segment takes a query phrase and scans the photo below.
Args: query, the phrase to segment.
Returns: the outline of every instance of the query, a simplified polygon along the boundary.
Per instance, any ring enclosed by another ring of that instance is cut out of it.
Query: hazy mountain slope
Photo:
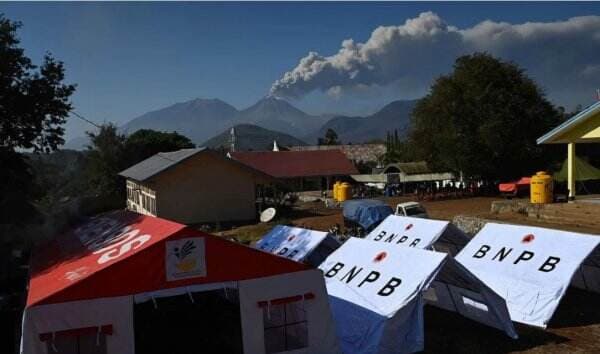
[[[239,112],[236,121],[239,123],[246,123],[260,126],[264,128],[287,133],[296,136],[303,136],[311,133],[317,130],[326,121],[326,117],[312,116],[298,109],[283,99],[272,97],[267,97],[260,100],[253,105]]]
[[[170,132],[175,131],[186,136],[196,143],[202,142],[231,125],[232,121],[236,116],[238,112],[236,108],[218,99],[196,99],[194,100],[175,104],[165,108],[147,113],[130,121],[121,127],[123,132],[130,134],[140,129],[151,129],[161,131]]]
[[[85,136],[80,136],[74,138],[67,141],[66,142],[62,149],[73,150],[86,150],[88,145],[90,144],[90,140],[89,137]]]
[[[238,151],[247,150],[271,150],[273,146],[273,141],[276,140],[279,146],[283,146],[306,145],[306,143],[290,135],[283,133],[248,124],[240,124],[235,126],[236,138],[236,148]],[[221,148],[229,149],[230,143],[230,129],[226,129],[225,131],[199,145],[216,149]]]
[[[397,128],[403,135],[406,131],[410,122],[410,115],[416,103],[416,100],[399,100],[390,103],[374,114],[367,117],[353,117],[341,116],[330,119],[316,132],[304,139],[311,144],[315,143],[319,137],[323,137],[328,129],[333,129],[338,135],[339,140],[344,143],[363,143],[375,139],[384,139],[388,131],[392,131]]]

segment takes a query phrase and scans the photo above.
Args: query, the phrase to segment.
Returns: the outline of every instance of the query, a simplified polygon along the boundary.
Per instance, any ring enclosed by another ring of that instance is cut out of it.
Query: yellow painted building
[[[138,213],[160,217],[187,224],[252,220],[257,217],[256,200],[257,187],[271,183],[272,178],[260,172],[208,149],[197,148],[157,154],[121,172],[120,175],[126,178],[127,196],[127,208]]]
[[[568,178],[567,178],[569,193],[569,199],[574,199],[576,194],[575,183],[575,170],[576,144],[587,143],[600,143],[600,102],[597,102],[563,123],[537,140],[537,144],[567,144],[568,170]]]

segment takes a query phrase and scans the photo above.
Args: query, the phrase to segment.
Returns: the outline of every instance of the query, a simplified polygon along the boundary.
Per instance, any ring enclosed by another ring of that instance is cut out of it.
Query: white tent
[[[510,318],[505,301],[468,270],[450,257],[426,293],[425,298],[429,304],[448,310],[453,311],[473,320],[502,330],[510,336],[516,339],[517,335]],[[443,251],[455,256],[466,243],[466,236],[447,221],[426,219],[393,215],[388,217],[366,237],[366,239],[404,247],[413,247]]]
[[[406,247],[398,247],[385,243],[379,243],[355,238],[351,238],[328,257],[320,267],[324,274],[331,307],[342,351],[346,354],[359,353],[408,353],[423,350],[424,344],[423,321],[423,300],[422,293],[428,286],[444,263],[447,254]]]
[[[26,308],[23,317],[21,354],[101,354],[170,353],[196,348],[201,352],[290,353],[339,353],[337,341],[322,273],[303,264],[263,252],[162,219],[121,211],[96,217],[41,248],[34,256]]]
[[[390,215],[365,237],[366,239],[378,242],[383,242],[402,246],[415,247],[425,249],[433,249],[437,251],[442,251],[454,255],[469,241],[468,237],[457,228],[452,225],[447,221],[419,218],[394,215]]]
[[[573,276],[581,264],[600,242],[600,237],[582,234],[536,227],[488,223],[455,258],[498,294],[505,298],[512,320],[534,326],[545,328],[566,291]]]
[[[304,262],[316,267],[323,262],[326,257],[339,247],[341,243],[327,232],[318,231],[282,225],[276,225],[272,230],[256,243],[256,248],[284,257],[300,262]]]
[[[597,293],[600,293],[600,247],[597,247],[587,258],[575,274],[571,283],[572,286],[585,290],[590,291]]]

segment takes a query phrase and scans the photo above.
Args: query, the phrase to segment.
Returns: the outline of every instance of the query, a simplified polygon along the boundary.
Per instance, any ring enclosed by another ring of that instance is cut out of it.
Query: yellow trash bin
[[[333,186],[333,197],[334,201],[336,201],[338,200],[338,196],[339,186],[340,185],[339,181],[336,181]]]
[[[536,204],[553,203],[553,181],[552,176],[549,175],[542,171],[536,173],[536,175],[532,176],[530,186],[531,200],[530,198],[531,203]]]
[[[341,202],[348,200],[352,198],[351,187],[349,183],[345,182],[338,187],[338,201]]]

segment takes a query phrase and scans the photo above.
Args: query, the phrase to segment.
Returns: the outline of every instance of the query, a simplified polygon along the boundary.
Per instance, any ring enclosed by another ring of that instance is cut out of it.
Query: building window
[[[265,350],[267,354],[299,349],[308,347],[308,329],[306,315],[303,302],[294,302],[263,307]]]

